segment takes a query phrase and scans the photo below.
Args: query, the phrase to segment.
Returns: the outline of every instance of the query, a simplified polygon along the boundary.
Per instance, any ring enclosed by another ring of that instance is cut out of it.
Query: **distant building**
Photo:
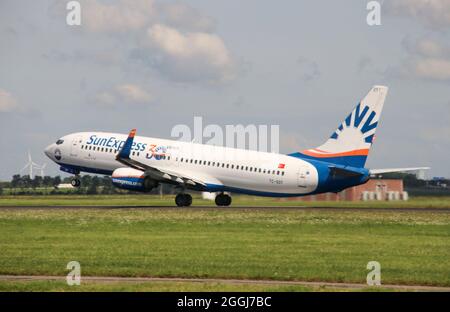
[[[74,187],[69,183],[62,183],[58,185],[55,187],[58,189],[73,189]]]
[[[404,191],[403,180],[399,179],[370,179],[367,183],[350,188],[347,189],[339,193],[327,193],[316,195],[305,196],[296,198],[297,200],[310,201],[354,201],[377,200],[408,200],[408,193]]]

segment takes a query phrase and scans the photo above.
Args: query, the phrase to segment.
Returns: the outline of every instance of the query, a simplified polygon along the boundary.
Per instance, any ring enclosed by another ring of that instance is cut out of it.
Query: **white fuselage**
[[[155,168],[193,177],[206,183],[212,191],[228,190],[251,194],[271,196],[290,196],[307,194],[315,191],[318,185],[318,173],[314,165],[304,160],[286,155],[183,142],[146,137],[136,136],[134,142],[130,158]],[[115,170],[126,166],[116,160],[116,156],[127,136],[122,134],[101,132],[80,132],[65,136],[59,140],[61,144],[53,144],[46,149],[47,156],[63,167],[76,168],[81,171],[110,174]]]

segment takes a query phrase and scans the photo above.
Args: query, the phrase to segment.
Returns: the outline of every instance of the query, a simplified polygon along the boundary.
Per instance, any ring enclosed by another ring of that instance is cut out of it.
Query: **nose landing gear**
[[[227,194],[221,193],[222,194],[218,194],[215,199],[215,202],[217,206],[228,206],[230,205],[232,201],[231,197]]]
[[[81,186],[81,182],[79,178],[78,177],[75,177],[71,180],[71,184],[72,186],[77,188]]]
[[[175,202],[178,207],[189,206],[192,204],[192,196],[189,194],[181,193],[175,196]]]

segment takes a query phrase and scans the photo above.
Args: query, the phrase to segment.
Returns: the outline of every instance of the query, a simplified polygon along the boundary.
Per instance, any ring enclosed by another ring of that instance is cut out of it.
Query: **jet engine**
[[[143,171],[131,168],[119,168],[113,171],[112,178],[112,182],[114,186],[123,189],[142,192],[150,192],[154,188],[158,186],[158,181],[154,180],[149,177],[145,175]]]

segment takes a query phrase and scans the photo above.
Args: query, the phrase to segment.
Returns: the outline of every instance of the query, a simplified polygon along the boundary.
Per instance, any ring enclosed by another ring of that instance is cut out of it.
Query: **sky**
[[[334,1],[316,0],[295,1],[233,0],[221,1],[91,0],[81,1],[81,26],[69,26],[66,21],[68,12],[65,0],[0,0],[0,180],[8,180],[26,164],[28,150],[37,164],[47,163],[46,175],[64,174],[43,153],[44,148],[61,136],[77,131],[105,131],[125,133],[136,127],[139,135],[171,139],[171,128],[181,123],[193,127],[194,116],[202,116],[203,124],[234,125],[280,125],[280,152],[289,153],[321,145],[374,84],[388,85],[389,92],[377,131],[377,138],[371,150],[366,167],[373,168],[431,166],[428,177],[441,176],[450,177],[450,14],[450,0],[381,0],[381,25],[371,26],[367,24],[367,1],[357,0]]]

